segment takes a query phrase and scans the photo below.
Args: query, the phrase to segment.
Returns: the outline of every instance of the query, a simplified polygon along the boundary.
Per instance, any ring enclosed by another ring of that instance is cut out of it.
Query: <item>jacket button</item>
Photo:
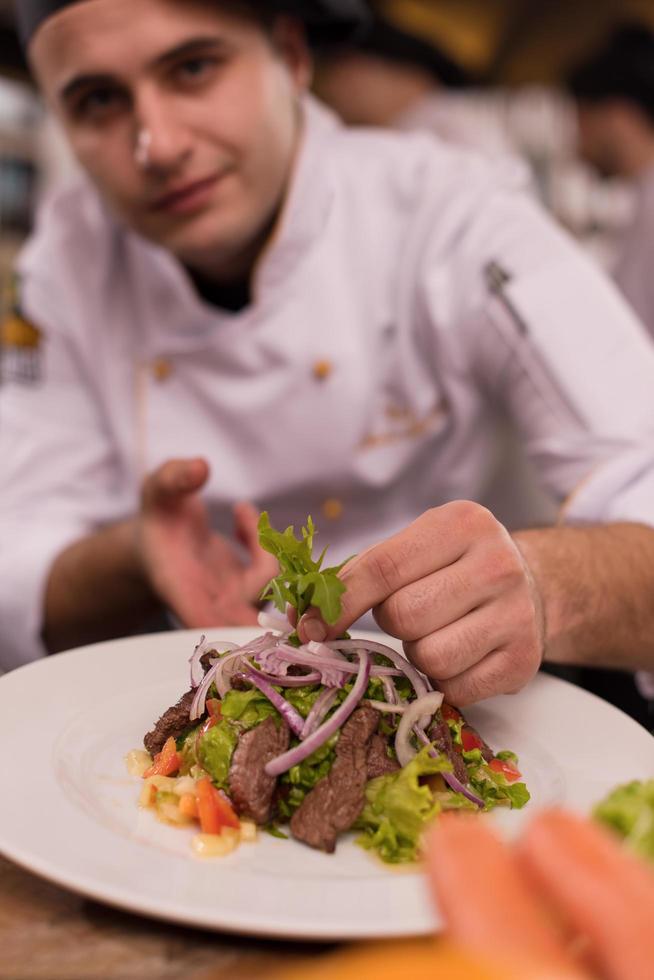
[[[162,383],[168,380],[173,373],[173,365],[169,360],[162,358],[158,358],[152,365],[152,373],[155,381]]]
[[[326,519],[334,521],[341,519],[344,512],[344,506],[342,501],[336,498],[329,498],[322,503],[322,512]]]
[[[326,359],[320,359],[313,366],[313,375],[316,380],[323,381],[330,377],[334,369],[332,362]]]

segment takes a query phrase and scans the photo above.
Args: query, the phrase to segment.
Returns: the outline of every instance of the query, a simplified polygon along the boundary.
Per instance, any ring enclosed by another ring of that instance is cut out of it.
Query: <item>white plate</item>
[[[127,777],[123,759],[127,751],[141,745],[142,737],[163,710],[187,689],[187,659],[199,637],[196,631],[146,636],[96,645],[40,661],[0,678],[0,743],[3,747],[0,851],[20,865],[78,893],[136,912],[191,925],[266,936],[299,939],[372,938],[423,934],[439,926],[419,873],[387,867],[346,839],[331,857],[296,843],[262,835],[255,845],[243,845],[230,857],[206,861],[192,856],[189,831],[164,826],[137,807],[138,781]],[[536,807],[556,801],[585,812],[615,784],[631,779],[651,777],[654,770],[654,739],[631,719],[598,698],[554,678],[542,674],[519,696],[496,698],[465,713],[495,749],[510,748],[517,752],[533,801],[525,810],[488,814],[512,835]],[[210,637],[245,642],[255,633],[250,630],[213,630]]]

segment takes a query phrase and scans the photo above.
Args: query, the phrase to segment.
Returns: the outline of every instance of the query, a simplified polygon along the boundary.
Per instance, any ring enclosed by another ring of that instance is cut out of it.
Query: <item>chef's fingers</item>
[[[310,609],[299,623],[298,631],[302,640],[320,640],[330,637],[339,637],[366,612],[382,603],[398,590],[452,564],[462,557],[477,536],[487,532],[491,522],[497,523],[490,513],[478,505],[467,502],[455,502],[426,512],[405,529],[388,539],[368,549],[347,564],[339,575],[348,589],[342,597],[342,614],[336,624],[326,628],[317,609]]]
[[[460,674],[447,680],[437,682],[447,703],[463,707],[502,694],[517,694],[534,676],[540,665],[540,653],[537,648],[517,643],[490,652],[480,661]]]
[[[506,640],[506,626],[498,618],[495,604],[490,604],[473,610],[453,623],[421,638],[417,642],[404,642],[404,654],[419,670],[440,686],[444,682],[457,677],[480,662],[489,654],[502,646]],[[375,618],[380,627],[388,632],[387,626],[375,610]]]
[[[258,536],[258,528],[259,512],[253,505],[247,502],[239,502],[233,508],[236,535],[246,548],[249,556],[249,564],[243,570],[243,594],[245,598],[254,601],[258,600],[262,591],[269,581],[278,574],[279,568],[276,558],[260,546]]]
[[[177,498],[199,491],[207,482],[209,475],[209,466],[205,459],[197,458],[185,460],[171,460],[163,464],[145,479],[142,490],[142,502],[145,509],[158,506],[173,504]]]
[[[451,937],[469,951],[501,959],[513,958],[552,969],[552,977],[579,976],[566,952],[562,936],[529,884],[512,852],[496,835],[485,818],[449,813],[439,818],[428,835],[427,864],[430,885]]]
[[[536,884],[560,910],[576,931],[590,940],[590,951],[601,975],[614,980],[650,980],[654,967],[654,874],[650,868],[626,851],[605,829],[575,815],[558,810],[540,813],[532,820],[518,848],[518,855]]]
[[[398,589],[375,609],[375,619],[385,632],[404,641],[416,641],[456,622],[476,608],[496,599],[506,605],[507,601],[528,610],[533,618],[534,606],[522,556],[507,534],[501,529],[473,542],[467,552],[458,560],[444,568],[437,570]]]

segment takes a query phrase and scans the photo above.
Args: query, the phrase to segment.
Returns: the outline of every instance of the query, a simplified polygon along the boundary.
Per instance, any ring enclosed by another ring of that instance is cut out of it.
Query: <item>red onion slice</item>
[[[321,674],[318,672],[313,672],[301,675],[288,675],[283,677],[279,677],[262,672],[262,676],[272,685],[287,688],[296,688],[314,685],[321,683]]]
[[[391,705],[398,705],[400,701],[397,690],[393,681],[390,677],[382,676],[381,681],[387,703]]]
[[[261,672],[250,665],[239,675],[259,690],[269,700],[296,735],[300,737],[304,728],[305,720],[299,713],[272,685]]]
[[[274,676],[285,676],[289,665],[306,666],[321,672],[323,685],[342,687],[350,676],[358,673],[358,666],[344,657],[334,656],[331,650],[329,656],[323,656],[310,652],[310,645],[294,648],[282,642],[276,646],[272,646],[261,655],[256,658],[262,670]],[[371,669],[371,676],[402,676],[396,669],[373,665]]]
[[[481,808],[485,807],[484,801],[465,785],[451,772],[443,771],[441,774],[444,780],[454,792],[460,793]],[[416,726],[415,731],[419,739],[426,745],[431,744],[428,736],[423,730]],[[439,754],[435,751],[430,753],[435,757]]]
[[[206,640],[206,635],[202,635],[199,644],[197,644],[189,661],[190,667],[190,682],[193,689],[197,688],[201,683],[204,677],[205,672],[201,664],[201,657],[208,651],[214,649],[221,652],[229,652],[236,649],[236,644],[229,642]]]
[[[330,718],[329,718],[300,744],[272,760],[265,767],[265,772],[270,776],[278,776],[304,760],[329,739],[345,722],[353,712],[361,700],[369,683],[371,662],[369,654],[364,650],[358,649],[357,654],[360,664],[355,684],[345,700]]]
[[[368,699],[364,702],[376,710],[383,713],[388,713],[403,714],[406,710],[406,705],[394,704]]]
[[[235,649],[221,657],[210,669],[205,675],[200,685],[197,689],[190,709],[190,720],[195,721],[200,719],[204,713],[207,695],[212,683],[215,683],[220,698],[222,699],[230,688],[232,676],[238,669],[242,659],[248,656],[257,656],[261,650],[266,649],[274,639],[271,634],[267,634],[246,645]]]
[[[305,739],[317,729],[331,708],[338,694],[339,688],[325,688],[316,700],[307,717],[302,731],[301,738]]]
[[[277,611],[267,610],[259,611],[258,618],[258,623],[261,628],[270,631],[276,631],[285,638],[291,633],[293,628],[286,617]]]
[[[443,701],[443,694],[439,692],[430,692],[407,705],[396,734],[395,743],[395,751],[399,762],[402,767],[406,766],[415,756],[417,752],[411,744],[410,740],[414,727],[421,718],[426,717],[430,719],[441,706]]]
[[[332,649],[345,652],[355,652],[362,649],[371,654],[375,653],[384,656],[394,664],[410,681],[416,693],[416,697],[420,698],[429,693],[430,689],[425,679],[408,661],[405,657],[386,645],[368,640],[338,640],[330,642],[326,645]],[[372,667],[373,676],[384,676],[381,672],[377,673],[378,668]]]

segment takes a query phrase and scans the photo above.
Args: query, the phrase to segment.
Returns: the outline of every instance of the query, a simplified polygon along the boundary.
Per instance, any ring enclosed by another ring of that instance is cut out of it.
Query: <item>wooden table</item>
[[[331,947],[253,940],[186,928],[133,915],[87,900],[30,874],[0,856],[0,980],[179,980],[204,980],[210,974],[214,979],[251,980],[268,977],[275,967],[292,966],[307,958],[322,956]]]

